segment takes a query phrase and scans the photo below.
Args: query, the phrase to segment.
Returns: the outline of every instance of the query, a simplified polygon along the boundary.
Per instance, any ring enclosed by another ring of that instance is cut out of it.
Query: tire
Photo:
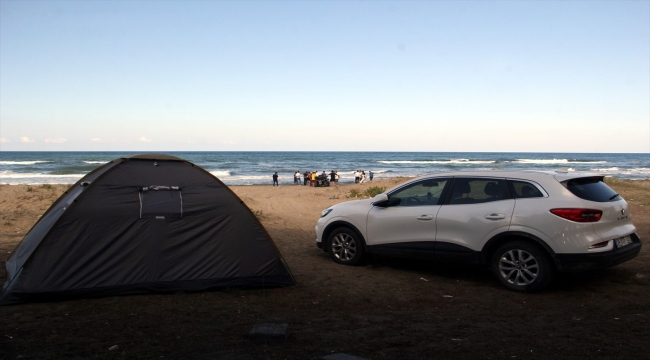
[[[339,227],[330,234],[327,244],[327,249],[331,258],[337,263],[351,266],[362,264],[366,257],[366,253],[364,249],[364,245],[358,234],[352,229],[345,227]]]
[[[546,252],[537,245],[527,241],[517,240],[505,244],[499,247],[493,255],[491,261],[491,268],[493,273],[502,285],[511,290],[522,292],[536,292],[542,290],[551,283],[555,270]]]

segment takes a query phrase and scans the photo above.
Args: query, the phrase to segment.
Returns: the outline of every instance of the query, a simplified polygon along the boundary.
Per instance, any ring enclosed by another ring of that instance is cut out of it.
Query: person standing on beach
[[[360,173],[358,170],[354,172],[355,182],[355,183],[359,183],[360,177]]]
[[[317,176],[317,171],[313,171],[311,174],[311,181],[310,186],[314,187],[315,185],[316,180]]]
[[[373,179],[374,174],[370,169],[368,173],[369,177],[369,180],[372,181]]]
[[[308,183],[310,179],[309,180],[310,174],[308,171],[305,171],[305,173],[303,175],[304,182],[304,186],[307,186]]]
[[[300,185],[300,175],[299,171],[296,171],[294,175],[294,185]]]
[[[274,186],[279,186],[278,180],[278,176],[279,177],[277,172],[276,171],[273,175],[273,186],[276,187]]]

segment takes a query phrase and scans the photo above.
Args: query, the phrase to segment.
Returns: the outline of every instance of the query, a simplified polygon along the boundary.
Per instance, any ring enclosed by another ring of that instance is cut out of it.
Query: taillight
[[[602,211],[593,209],[569,208],[562,208],[560,209],[551,209],[550,212],[557,216],[561,217],[565,219],[577,222],[595,222],[599,221],[602,215]]]

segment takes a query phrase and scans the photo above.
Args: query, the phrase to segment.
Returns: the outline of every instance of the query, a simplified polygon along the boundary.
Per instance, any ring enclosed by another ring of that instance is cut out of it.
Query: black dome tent
[[[177,291],[195,291],[234,286],[267,287],[294,285],[294,280],[283,258],[267,232],[249,208],[223,183],[204,169],[177,157],[155,154],[144,154],[114,160],[92,171],[76,183],[54,203],[26,235],[6,263],[7,279],[0,297],[0,304],[12,304],[29,301],[48,301],[83,296],[92,297]]]

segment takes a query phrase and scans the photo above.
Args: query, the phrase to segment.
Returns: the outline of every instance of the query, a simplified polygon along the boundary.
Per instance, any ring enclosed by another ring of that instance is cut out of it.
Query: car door
[[[478,262],[480,253],[483,246],[492,236],[508,230],[514,209],[515,203],[511,196],[505,178],[466,177],[454,178],[450,188],[448,199],[441,207],[436,218],[437,232],[435,246],[435,257],[439,260],[456,262],[460,261],[471,262]]]
[[[434,257],[434,246],[436,234],[436,216],[440,207],[440,200],[449,178],[438,178],[436,179],[426,179],[409,184],[388,194],[388,202],[393,204],[388,206],[375,206],[368,212],[367,229],[367,243],[371,248],[371,252],[392,255],[404,255],[430,257]]]

